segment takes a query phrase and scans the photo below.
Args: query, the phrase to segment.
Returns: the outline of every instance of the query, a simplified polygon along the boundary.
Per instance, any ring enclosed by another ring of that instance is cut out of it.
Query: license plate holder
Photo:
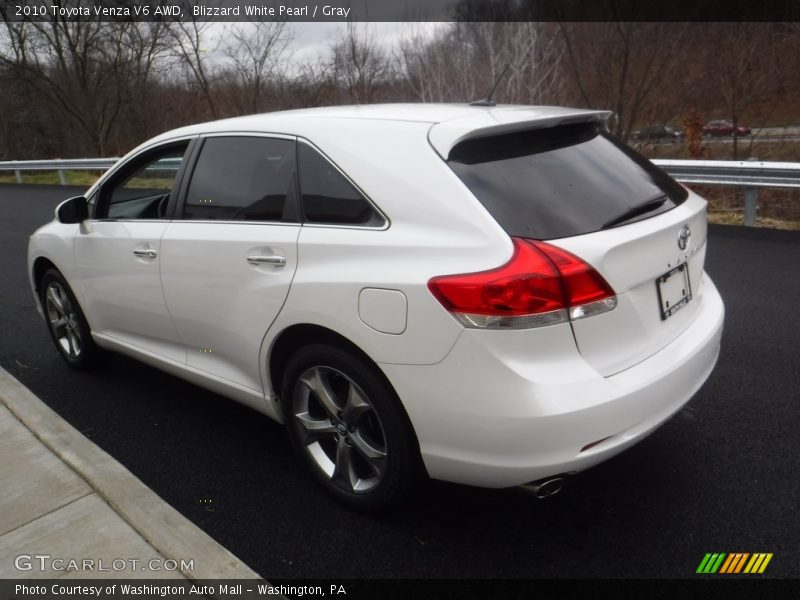
[[[661,320],[666,320],[690,301],[692,298],[688,264],[684,263],[657,278],[656,283],[660,308]]]

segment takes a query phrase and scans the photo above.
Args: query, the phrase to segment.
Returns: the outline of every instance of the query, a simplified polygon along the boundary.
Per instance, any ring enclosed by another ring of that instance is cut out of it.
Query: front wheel
[[[62,275],[56,269],[49,269],[42,278],[39,287],[41,301],[50,334],[60,355],[71,367],[82,370],[93,367],[96,363],[99,351],[92,338],[89,326],[73,293]]]
[[[353,353],[329,345],[312,345],[301,349],[289,360],[283,380],[282,401],[286,425],[293,445],[319,482],[334,496],[352,508],[368,511],[382,511],[398,505],[412,488],[419,472],[418,452],[408,420],[394,391],[375,369]]]

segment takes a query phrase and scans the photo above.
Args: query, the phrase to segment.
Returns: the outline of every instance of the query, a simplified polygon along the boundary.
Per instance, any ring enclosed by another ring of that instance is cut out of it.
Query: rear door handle
[[[134,255],[140,258],[144,258],[155,259],[157,256],[157,252],[152,249],[134,249],[133,252]]]
[[[254,255],[254,256],[247,256],[247,262],[253,265],[267,264],[279,267],[285,266],[286,262],[286,258],[282,256],[277,255],[273,255],[265,256]]]

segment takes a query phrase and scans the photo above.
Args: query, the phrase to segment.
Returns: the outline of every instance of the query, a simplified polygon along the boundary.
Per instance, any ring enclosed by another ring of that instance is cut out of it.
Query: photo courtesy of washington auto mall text
[[[241,582],[212,580],[191,582],[159,581],[155,580],[99,583],[86,580],[67,583],[46,583],[34,581],[26,584],[18,583],[7,590],[12,593],[4,598],[20,600],[24,598],[57,599],[95,598],[103,600],[122,598],[222,598],[241,599],[303,597],[316,598],[348,597],[345,586],[341,584],[309,585],[283,584],[271,584],[264,582]],[[0,591],[6,591],[2,586]]]

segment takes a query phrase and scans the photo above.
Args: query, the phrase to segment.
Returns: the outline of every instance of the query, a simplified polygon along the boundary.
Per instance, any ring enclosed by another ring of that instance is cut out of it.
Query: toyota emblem
[[[680,250],[684,250],[687,248],[690,236],[691,236],[691,231],[688,225],[684,225],[681,229],[678,236],[678,246]]]

